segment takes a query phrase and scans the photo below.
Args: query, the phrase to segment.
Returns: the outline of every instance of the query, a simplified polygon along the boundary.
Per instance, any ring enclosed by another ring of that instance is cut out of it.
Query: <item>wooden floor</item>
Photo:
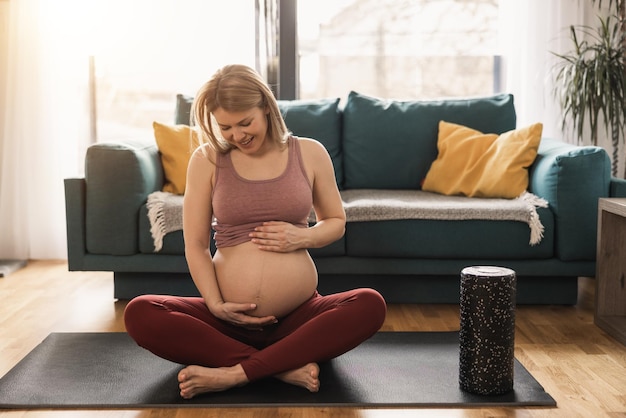
[[[557,408],[384,409],[330,408],[245,408],[211,409],[188,408],[180,409],[29,411],[0,411],[0,415],[11,417],[221,417],[286,417],[295,418],[318,417],[511,417],[626,417],[626,349],[593,324],[594,279],[580,278],[580,301],[576,306],[519,306],[516,315],[516,357],[557,401]],[[125,302],[113,300],[112,273],[68,272],[65,261],[30,261],[27,267],[0,279],[0,377],[7,372],[51,332],[124,331],[122,316]],[[432,331],[459,330],[459,309],[457,305],[391,305],[382,331]]]

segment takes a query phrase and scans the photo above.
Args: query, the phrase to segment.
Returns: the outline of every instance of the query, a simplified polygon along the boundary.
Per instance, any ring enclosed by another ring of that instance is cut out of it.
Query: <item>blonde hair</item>
[[[216,128],[214,124],[213,113],[216,109],[221,108],[228,112],[239,112],[248,110],[255,107],[268,111],[268,122],[267,137],[281,146],[285,144],[290,133],[287,128],[279,109],[278,104],[270,88],[256,71],[246,65],[227,65],[218,70],[198,91],[192,105],[192,112],[193,121],[200,131],[202,141],[209,144],[215,151],[224,153],[234,148],[215,132]]]

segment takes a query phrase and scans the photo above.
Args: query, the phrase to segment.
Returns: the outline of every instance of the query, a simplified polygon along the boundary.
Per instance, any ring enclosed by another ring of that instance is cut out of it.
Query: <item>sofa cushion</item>
[[[190,157],[193,151],[199,144],[198,133],[187,125],[182,124],[174,126],[153,122],[153,127],[155,138],[160,155],[164,171],[165,181],[162,191],[181,195],[185,192],[187,167],[189,162]]]
[[[328,98],[313,100],[278,100],[278,106],[288,128],[294,135],[316,139],[325,146],[331,157],[334,167],[337,184],[341,189],[343,182],[343,171],[341,137],[341,115],[339,109],[340,98]],[[193,97],[181,94],[176,96],[176,105],[175,124],[189,124]]]
[[[182,94],[176,94],[176,106],[175,110],[174,123],[178,125],[179,124],[191,125],[191,109],[193,102],[193,98],[194,97]]]
[[[497,260],[547,259],[553,256],[555,225],[554,217],[548,208],[536,208],[544,228],[544,236],[538,245],[529,245],[530,228],[526,223],[514,221],[474,220],[432,220],[416,219],[363,222],[347,222],[346,227],[346,251],[350,257],[379,257],[441,259],[468,259],[468,263],[477,263],[480,259]]]
[[[341,138],[341,116],[338,108],[340,99],[338,98],[331,98],[329,99],[307,100],[279,100],[278,105],[288,128],[294,135],[315,139],[322,143],[329,153],[334,166],[336,181],[340,189],[343,184],[343,172]]]
[[[437,157],[437,137],[439,120],[445,120],[452,123],[464,125],[479,131],[500,134],[516,128],[516,117],[512,94],[503,94],[479,98],[452,99],[432,101],[411,101],[389,100],[371,97],[352,91],[349,95],[344,109],[343,128],[344,188],[409,189],[419,189],[424,178],[431,164]]]
[[[139,252],[146,254],[155,254],[155,249],[154,240],[151,233],[151,226],[148,214],[148,209],[146,203],[140,207],[138,218],[138,232]],[[163,238],[162,247],[160,251],[156,252],[157,254],[178,255],[184,256],[184,240],[182,230],[178,230],[166,234]],[[322,248],[316,248],[308,249],[313,257],[333,257],[346,255],[345,250],[345,236],[338,240]],[[211,253],[214,253],[216,249],[213,237],[210,241]]]
[[[528,169],[535,159],[542,134],[542,124],[537,123],[527,127],[506,132],[501,135],[485,133],[461,125],[440,121],[438,139],[438,156],[429,169],[422,187],[423,190],[449,195],[462,195],[471,197],[502,198],[514,199],[528,189]]]

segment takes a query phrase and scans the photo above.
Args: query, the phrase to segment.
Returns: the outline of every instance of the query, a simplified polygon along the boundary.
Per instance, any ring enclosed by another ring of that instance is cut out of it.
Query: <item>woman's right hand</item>
[[[248,314],[257,308],[256,304],[250,303],[242,303],[222,302],[210,310],[218,318],[233,325],[252,330],[262,330],[264,326],[272,325],[278,322],[275,316],[258,317]]]

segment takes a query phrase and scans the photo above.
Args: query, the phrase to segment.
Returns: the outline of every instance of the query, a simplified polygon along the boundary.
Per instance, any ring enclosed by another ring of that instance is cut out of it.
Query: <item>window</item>
[[[258,65],[259,25],[269,23],[259,21],[259,7],[280,7],[281,28],[281,45],[296,49],[294,57],[290,58],[291,50],[281,49],[279,91],[282,98],[346,97],[350,90],[379,97],[404,99],[483,95],[499,91],[498,48],[498,0],[297,0],[234,0],[227,2],[199,0],[133,0],[93,0],[93,39],[90,44],[94,123],[91,136],[100,141],[125,137],[152,138],[152,122],[173,123],[176,94],[181,93],[193,96],[202,83],[218,68],[229,63],[242,63],[254,67]],[[277,20],[270,12],[268,20]]]
[[[299,98],[332,97],[345,97],[350,90],[379,97],[403,99],[425,99],[443,97],[487,95],[499,91],[498,24],[498,0],[319,0],[315,1],[301,0],[297,2],[299,90]]]
[[[93,29],[95,39],[92,54],[92,79],[95,95],[95,125],[97,140],[101,141],[123,137],[137,137],[152,138],[152,122],[173,123],[176,94],[181,93],[193,96],[201,85],[217,69],[225,64],[238,63],[255,66],[255,13],[254,0],[236,0],[220,2],[201,0],[135,0],[131,2],[120,0],[101,0],[98,8],[94,9],[96,25]]]

